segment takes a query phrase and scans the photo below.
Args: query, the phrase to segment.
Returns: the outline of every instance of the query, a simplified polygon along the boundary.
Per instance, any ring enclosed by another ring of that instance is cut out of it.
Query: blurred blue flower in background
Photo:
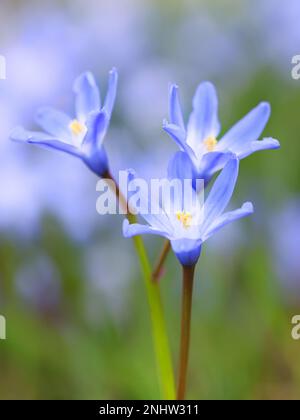
[[[183,151],[187,153],[193,166],[196,179],[203,179],[207,184],[214,174],[224,167],[233,154],[238,158],[242,159],[259,150],[273,149],[277,149],[281,146],[278,141],[269,137],[258,142],[258,139],[262,132],[270,116],[270,107],[268,103],[261,103],[236,124],[218,141],[217,140],[221,128],[218,116],[218,102],[216,90],[211,82],[204,82],[199,85],[193,100],[193,111],[189,119],[187,130],[185,127],[178,95],[178,88],[173,84],[170,89],[169,104],[170,122],[164,122],[164,129],[173,138]]]
[[[270,240],[274,264],[283,291],[285,296],[290,303],[298,304],[300,299],[300,260],[299,256],[300,242],[300,200],[298,197],[288,200],[287,202],[281,209],[274,214],[270,225],[271,241]]]
[[[183,18],[178,21],[176,30],[174,30],[176,62],[174,64],[177,68],[177,72],[180,79],[186,81],[191,80],[194,84],[199,78],[205,79],[209,77],[227,85],[232,83],[235,87],[251,74],[253,69],[253,64],[249,62],[249,51],[244,48],[244,39],[242,32],[246,28],[239,13],[239,20],[235,19],[234,11],[224,18],[224,14],[214,13],[205,3],[193,2],[188,2],[183,9]],[[197,48],[189,48],[190,45],[194,45],[196,39]],[[178,69],[178,62],[182,63]]]
[[[103,322],[103,318],[104,308],[116,322],[125,323],[130,315],[128,309],[130,305],[130,286],[137,270],[134,263],[135,259],[129,247],[125,247],[120,239],[119,232],[112,236],[110,231],[110,235],[106,237],[105,246],[99,246],[99,244],[88,244],[84,249],[84,264],[86,283],[84,284],[85,294],[85,303],[87,316],[90,323],[96,326]],[[114,255],[114,259],[119,264],[106,264],[111,258],[112,248]],[[101,270],[98,269],[101,265]]]
[[[79,53],[83,63],[88,61],[92,66],[92,68],[98,69],[101,75],[103,68],[108,68],[114,63],[120,71],[130,73],[137,68],[136,63],[144,61],[149,53],[149,43],[147,31],[147,24],[149,17],[148,12],[152,7],[151,2],[141,2],[138,0],[113,0],[109,1],[89,0],[89,7],[83,9],[79,1],[73,1],[71,2],[76,20],[76,27],[80,29],[80,37],[77,41],[81,47]]]
[[[292,81],[290,74],[291,68],[291,60],[293,56],[299,54],[300,34],[299,28],[300,12],[300,4],[298,0],[290,0],[282,6],[281,0],[255,0],[249,7],[249,12],[256,10],[255,16],[256,26],[253,32],[263,40],[260,50],[260,60],[264,63],[270,64],[274,68],[285,78]]]
[[[61,296],[62,292],[61,287],[61,280],[59,271],[50,257],[46,255],[37,254],[29,263],[22,265],[16,274],[15,283],[17,292],[21,297],[24,303],[30,308],[46,316],[52,315],[56,316],[61,302]]]

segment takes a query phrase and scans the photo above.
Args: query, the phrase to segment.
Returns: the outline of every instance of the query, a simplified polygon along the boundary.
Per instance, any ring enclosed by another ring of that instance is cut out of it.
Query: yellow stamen
[[[75,119],[70,123],[69,127],[72,132],[74,135],[78,135],[82,134],[85,130],[85,125],[81,123],[76,119]]]
[[[204,141],[204,145],[205,145],[208,152],[212,152],[214,151],[217,144],[217,139],[213,136],[208,136]]]
[[[181,222],[183,224],[184,228],[189,228],[191,225],[192,217],[191,213],[183,211],[177,211],[176,214],[177,220]]]

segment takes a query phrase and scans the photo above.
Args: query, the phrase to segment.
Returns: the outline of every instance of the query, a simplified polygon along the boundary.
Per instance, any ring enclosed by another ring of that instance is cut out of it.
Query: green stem
[[[159,285],[157,282],[152,281],[152,274],[150,262],[141,236],[135,236],[133,239],[137,255],[139,259],[148,297],[148,301],[150,310],[152,331],[153,336],[156,359],[157,368],[162,395],[164,399],[173,400],[176,396],[174,375],[171,354],[164,315],[163,310]],[[121,205],[126,211],[128,220],[132,223],[136,223],[136,216],[131,213],[126,201],[116,182],[108,172],[104,177],[113,181],[116,189],[116,194]]]
[[[192,299],[193,288],[194,274],[195,266],[183,266],[183,279],[182,302],[181,332],[180,351],[179,376],[178,383],[177,396],[177,400],[181,400],[185,399],[186,383],[189,356],[190,338],[191,321]]]
[[[139,258],[143,274],[148,296],[148,300],[150,309],[154,343],[159,377],[162,391],[163,397],[170,400],[175,399],[175,384],[170,350],[169,345],[161,299],[159,284],[152,281],[152,275],[151,268],[142,238],[139,236],[134,237],[134,242],[137,254]]]

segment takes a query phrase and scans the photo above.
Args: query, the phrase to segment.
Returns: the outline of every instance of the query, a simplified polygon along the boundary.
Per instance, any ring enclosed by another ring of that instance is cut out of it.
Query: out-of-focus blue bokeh
[[[72,82],[81,71],[92,70],[104,93],[109,69],[116,65],[120,76],[117,100],[110,130],[105,141],[113,173],[132,166],[142,176],[164,176],[169,158],[177,147],[162,130],[162,121],[167,115],[168,84],[177,82],[186,116],[190,112],[193,93],[200,81],[211,80],[218,89],[223,132],[263,99],[272,103],[272,116],[263,134],[280,139],[282,150],[258,153],[243,161],[233,205],[247,200],[255,202],[256,213],[251,219],[236,223],[207,243],[197,271],[193,318],[189,398],[298,398],[300,394],[299,342],[291,340],[291,317],[300,312],[300,271],[299,254],[300,222],[300,82],[291,78],[292,57],[300,53],[300,4],[297,0],[195,1],[164,0],[89,0],[15,1],[0,2],[0,53],[7,61],[7,79],[0,81],[0,311],[7,319],[7,341],[0,341],[0,398],[154,398],[159,397],[145,294],[132,244],[121,237],[122,217],[96,214],[96,177],[79,161],[66,155],[8,141],[10,130],[20,124],[34,129],[34,113],[38,106],[49,105],[73,112]],[[181,286],[176,259],[170,255],[162,287],[175,366],[178,347]],[[146,238],[146,242],[153,262],[161,245],[161,239]]]

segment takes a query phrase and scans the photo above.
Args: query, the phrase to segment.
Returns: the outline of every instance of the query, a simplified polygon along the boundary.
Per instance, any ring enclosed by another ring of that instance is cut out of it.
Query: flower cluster
[[[210,82],[203,82],[197,88],[193,101],[193,109],[186,127],[180,104],[177,85],[171,85],[169,95],[169,122],[164,121],[163,128],[176,142],[181,150],[171,158],[168,168],[168,179],[190,179],[194,181],[202,179],[206,188],[215,173],[220,172],[203,205],[193,206],[187,202],[184,209],[181,202],[172,202],[176,211],[170,212],[163,208],[159,215],[143,215],[147,225],[124,221],[123,232],[126,237],[148,233],[163,236],[169,240],[175,254],[183,266],[193,266],[200,256],[202,245],[207,239],[224,226],[253,212],[253,205],[248,202],[235,211],[224,212],[232,196],[237,180],[240,160],[259,150],[276,149],[280,147],[279,142],[271,137],[258,140],[270,116],[270,104],[262,102],[237,123],[218,141],[220,130],[220,123],[218,117],[218,102],[216,90]],[[51,108],[44,108],[37,111],[36,121],[45,132],[28,131],[20,127],[13,130],[11,137],[14,140],[37,144],[66,152],[82,159],[93,172],[102,177],[109,173],[108,159],[102,142],[108,129],[115,100],[118,76],[115,69],[110,71],[108,91],[102,107],[100,95],[92,74],[88,72],[78,77],[74,84],[76,117],[72,118],[64,113]],[[142,199],[147,206],[148,197],[144,196]]]
[[[217,113],[217,96],[214,86],[208,82],[201,83],[196,92],[193,103],[193,110],[186,128],[183,118],[178,95],[178,88],[174,85],[170,87],[169,104],[169,122],[164,121],[163,128],[174,139],[181,149],[170,159],[167,172],[169,181],[189,182],[188,194],[184,188],[183,194],[165,194],[161,197],[149,195],[141,190],[139,194],[139,207],[143,209],[156,208],[158,212],[140,212],[146,224],[139,224],[135,215],[135,208],[131,207],[132,197],[123,196],[122,189],[111,176],[107,155],[103,146],[103,141],[108,129],[115,100],[118,78],[117,73],[115,69],[110,72],[108,92],[102,107],[100,95],[92,73],[86,73],[78,77],[74,85],[75,99],[75,117],[71,118],[64,113],[50,108],[43,108],[37,112],[36,121],[44,132],[28,131],[18,126],[10,135],[13,140],[36,144],[65,152],[80,158],[94,173],[112,183],[115,195],[128,217],[123,223],[123,233],[125,237],[147,234],[159,235],[166,238],[168,242],[159,261],[163,263],[166,254],[171,246],[182,267],[183,275],[183,283],[179,371],[177,399],[183,399],[185,395],[189,348],[193,282],[195,266],[200,256],[203,243],[227,224],[249,215],[253,212],[253,205],[249,201],[234,211],[225,211],[233,194],[238,176],[240,160],[258,150],[275,149],[280,147],[279,142],[271,138],[258,140],[270,116],[270,106],[266,103],[261,103],[236,124],[218,141],[220,125]],[[137,254],[140,260],[147,291],[151,314],[151,322],[156,352],[158,372],[166,399],[172,399],[176,396],[173,371],[158,282],[153,281],[160,270],[160,263],[151,277],[151,269],[142,240],[140,238],[134,241]],[[198,200],[199,195],[203,195],[216,172],[220,172],[204,201]],[[138,184],[134,171],[130,170],[128,174],[131,182]]]

